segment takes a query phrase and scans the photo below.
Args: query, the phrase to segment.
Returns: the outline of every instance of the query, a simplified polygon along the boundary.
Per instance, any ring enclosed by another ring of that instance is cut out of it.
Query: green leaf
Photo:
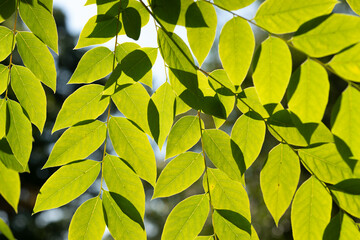
[[[105,181],[109,191],[120,195],[132,203],[137,210],[140,214],[143,219],[145,210],[145,194],[144,189],[142,183],[140,179],[128,165],[121,159],[115,156],[110,155],[106,155],[103,161],[103,172]]]
[[[123,87],[121,86],[112,97],[112,99],[119,111],[125,115],[129,119],[137,124],[143,131],[151,136],[151,131],[150,131],[147,119],[148,113],[148,105],[150,100],[150,96],[144,87],[140,83],[136,83],[129,86],[124,85]]]
[[[0,218],[0,233],[1,233],[9,240],[15,240],[15,238],[12,233],[10,229],[4,221],[4,220]],[[2,10],[1,7],[0,9]]]
[[[230,79],[234,85],[241,85],[246,76],[251,63],[255,46],[255,41],[253,33],[249,24],[244,20],[239,17],[234,17],[224,25],[220,35],[219,46],[219,53],[222,64],[228,75]]]
[[[46,97],[45,92],[38,78],[36,78],[32,72],[28,69],[24,67],[16,65],[13,65],[11,71],[11,86],[17,98],[22,106],[25,110],[29,117],[32,123],[37,126],[37,127],[42,134],[46,119]]]
[[[0,95],[6,90],[8,82],[9,69],[8,67],[1,64],[0,65]]]
[[[346,0],[349,5],[353,11],[359,15],[360,15],[360,3],[358,1],[354,0]]]
[[[79,39],[75,48],[76,49],[98,44],[106,43],[118,34],[122,26],[121,22],[119,21],[117,17],[105,15],[97,15],[92,17],[91,17],[85,25],[80,34]]]
[[[90,50],[84,54],[80,61],[71,78],[68,83],[90,83],[106,76],[114,69],[112,68],[114,59],[114,55],[112,51],[105,47],[97,47]]]
[[[154,191],[153,199],[160,197],[167,197],[181,192],[189,187],[197,180],[198,180],[203,173],[205,168],[203,155],[200,153],[189,152],[185,152],[172,160],[168,164],[163,170],[160,175],[156,184]]]
[[[6,132],[6,117],[7,119],[6,100],[4,99],[0,99],[0,139],[1,139],[5,136]]]
[[[17,48],[22,59],[26,67],[30,69],[36,77],[55,92],[56,88],[56,72],[54,59],[45,44],[44,44],[33,34],[29,32],[18,32],[16,36]]]
[[[214,0],[214,2],[216,5],[231,11],[232,10],[237,10],[241,8],[243,8],[249,5],[255,1],[256,0],[240,0],[242,1],[236,0]]]
[[[57,29],[54,17],[52,15],[43,3],[38,0],[21,0],[19,4],[19,11],[21,18],[24,22],[29,28],[36,36],[58,54],[58,38]]]
[[[116,58],[116,60],[120,63],[124,58],[126,56],[131,52],[135,50],[140,48],[141,47],[137,44],[132,42],[125,42],[121,44],[119,44],[117,45],[115,54]]]
[[[251,225],[249,221],[239,214],[235,212],[227,210],[215,210],[213,214],[213,221],[214,231],[219,239],[223,239],[246,240],[251,240]]]
[[[160,149],[161,150],[166,138],[168,135],[172,125],[173,124],[174,114],[175,95],[169,83],[165,82],[165,83],[161,85],[151,97],[152,102],[149,102],[148,109],[148,119],[149,125],[152,135],[154,139],[157,143]]]
[[[334,217],[333,217],[325,230],[323,237],[323,239],[334,240],[343,240],[360,239],[360,234],[359,229],[351,217],[350,217],[345,213],[341,211]]]
[[[329,66],[342,78],[357,82],[360,82],[359,75],[360,77],[360,56],[359,58],[360,50],[360,44],[356,44],[356,45],[334,56],[330,62],[329,61]]]
[[[15,157],[8,142],[6,138],[2,138],[0,141],[0,161],[9,169],[16,170],[14,171],[21,172],[25,172],[27,171],[27,167],[25,163],[24,162],[25,166],[23,166],[21,162]]]
[[[199,2],[193,2],[188,8],[186,12],[186,21],[187,37],[191,48],[194,54],[197,59],[200,66],[201,66],[208,54],[213,44],[215,38],[217,22],[217,18],[215,10],[213,6],[205,2],[197,1]]]
[[[138,240],[146,239],[146,232],[145,232],[142,220],[137,218],[136,212],[131,211],[128,206],[132,206],[130,202],[127,202],[119,195],[104,190],[103,195],[103,205],[105,217],[106,224],[112,236],[116,240],[127,240],[140,239]]]
[[[314,57],[321,57],[336,53],[353,44],[359,42],[360,38],[360,18],[356,16],[352,16],[343,14],[333,14],[329,16],[326,16],[308,23],[298,30],[292,40],[294,46],[308,55]],[[310,24],[311,26],[311,30],[308,29]]]
[[[255,19],[256,23],[270,32],[278,34],[293,32],[297,30],[300,26],[302,24],[312,19],[322,15],[329,14],[337,3],[337,0],[319,0],[309,1],[287,0],[266,0],[259,8],[256,14]]]
[[[291,213],[291,218],[293,234],[294,240],[301,239],[322,239],[324,231],[331,218],[332,199],[330,195],[326,190],[322,184],[314,177],[310,177],[307,181],[302,184],[296,193],[294,199],[292,206]]]
[[[238,146],[243,153],[246,169],[249,168],[256,159],[260,153],[265,138],[266,128],[265,123],[257,113],[252,111],[247,113],[240,116],[233,126],[231,134],[231,138]]]
[[[286,42],[280,39],[271,36],[263,42],[257,53],[259,56],[257,60],[255,70],[253,74],[253,79],[254,85],[259,97],[262,104],[277,103],[281,101],[283,97],[290,79],[290,77],[292,70],[292,63],[291,54]]]
[[[135,8],[129,7],[123,10],[121,15],[122,17],[122,21],[124,26],[124,30],[125,30],[127,36],[135,40],[138,40],[140,35],[141,29],[141,17],[139,13]]]
[[[268,158],[260,173],[260,184],[264,200],[264,201],[276,224],[278,227],[278,222],[289,206],[297,187],[300,176],[300,165],[298,157],[296,154],[288,145],[280,143],[269,152]]]
[[[204,188],[206,192],[208,189],[207,180],[209,184],[209,190],[211,197],[211,201],[214,209],[219,210],[227,210],[235,212],[239,214],[250,222],[251,222],[250,207],[249,199],[245,189],[240,183],[231,179],[224,173],[218,169],[207,168],[207,174],[204,178]]]
[[[165,223],[164,228],[161,239],[164,240],[189,239],[194,239],[200,232],[204,225],[206,220],[209,213],[209,198],[207,194],[200,195],[195,195],[188,198],[179,203],[171,212],[168,217]]]
[[[104,86],[95,84],[86,85],[78,89],[73,93],[64,101],[63,105],[58,114],[52,132],[54,132],[60,129],[68,127],[85,120],[90,120],[95,119],[103,113],[109,104],[110,98],[102,96],[104,90]]]
[[[165,27],[166,31],[170,32],[174,32],[173,31],[178,21],[180,16],[181,6],[182,4],[180,0],[152,0],[151,3],[151,8],[157,20],[161,22],[161,24]]]
[[[242,153],[238,146],[230,138],[226,133],[220,130],[216,129],[210,129],[205,131],[204,129],[202,142],[203,140],[204,149],[207,155],[213,164],[218,168],[229,176],[233,180],[242,182],[242,177],[245,171],[245,165]]]
[[[194,239],[197,240],[214,240],[214,237],[212,236],[198,236]]]
[[[350,178],[356,177],[360,178],[360,174],[353,173],[356,162],[352,160],[346,159],[343,158],[338,151],[336,145],[333,143],[328,143],[316,147],[299,149],[298,152],[300,157],[317,177],[320,180],[331,184],[335,184],[343,180]]]
[[[168,137],[166,149],[166,159],[173,157],[179,154],[184,152],[195,145],[199,141],[201,134],[200,121],[198,117],[192,116],[184,116],[175,123],[171,129]],[[204,126],[203,122],[201,126]]]
[[[6,59],[12,51],[13,36],[13,32],[9,29],[6,27],[0,26],[0,61],[2,61]],[[1,15],[0,18],[1,20]]]
[[[318,63],[314,61],[309,59],[298,68],[292,76],[288,90],[287,96],[289,109],[298,116],[303,123],[310,122],[321,122],[323,117],[328,100],[330,85],[328,80],[328,76],[326,70]]]
[[[10,17],[15,12],[16,6],[16,0],[2,0],[0,4],[0,23],[4,21]]]
[[[92,198],[83,203],[76,211],[71,221],[69,228],[68,239],[71,240],[84,239],[88,239],[101,240],[104,233],[106,224],[105,225],[103,210],[102,205],[102,201],[99,196],[98,197]]]
[[[55,144],[50,154],[49,158],[43,168],[46,168],[64,165],[73,161],[86,158],[92,153],[99,148],[104,141],[106,137],[106,127],[105,123],[96,120],[94,121],[88,121],[78,125],[71,127],[65,131]]]
[[[9,115],[9,123],[7,123],[8,128],[7,129],[6,138],[17,162],[22,168],[22,170],[25,170],[30,157],[30,155],[32,148],[32,140],[33,142],[32,134],[32,130],[31,123],[25,115],[20,105],[16,102],[9,99],[7,101],[7,108]],[[19,168],[14,170],[20,170]]]
[[[235,92],[235,87],[233,83],[229,78],[228,75],[225,70],[221,69],[218,69],[211,72],[208,78],[208,81],[212,89],[216,92],[221,93],[222,88],[226,88],[233,92]],[[230,92],[227,94],[229,95],[232,93]],[[226,91],[223,91],[223,93],[226,93]]]
[[[0,161],[0,183],[1,181],[0,189],[0,193],[5,200],[12,206],[15,211],[16,212],[17,212],[20,195],[20,179],[19,175],[16,171],[6,168]]]
[[[54,208],[57,208],[66,204],[78,197],[88,189],[96,179],[99,174],[101,166],[100,167],[100,162],[91,160],[83,160],[81,161],[77,161],[64,166],[59,169],[52,175],[48,179],[41,188],[36,200],[33,212],[34,213]]]
[[[360,142],[360,110],[358,107],[360,103],[360,92],[356,89],[350,85],[345,89],[345,90],[337,101],[332,113],[332,133],[338,137],[346,143],[350,149],[355,158],[360,159],[360,150],[359,146]]]
[[[331,192],[335,201],[340,208],[349,213],[349,214],[358,218],[360,217],[360,195],[355,195],[341,191],[339,191],[335,189],[331,189]]]
[[[117,117],[111,117],[109,124],[109,133],[111,141],[116,152],[119,156],[121,158],[130,165],[139,176],[154,186],[156,179],[156,162],[154,153],[146,135],[129,121],[125,118]]]

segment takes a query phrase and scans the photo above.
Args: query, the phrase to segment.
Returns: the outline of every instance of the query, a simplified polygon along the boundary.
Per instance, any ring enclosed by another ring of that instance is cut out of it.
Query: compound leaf
[[[5,60],[12,50],[13,33],[10,29],[6,28],[8,27],[0,26],[0,61],[1,61]],[[1,19],[1,15],[0,17]]]
[[[13,209],[17,212],[20,195],[20,178],[18,173],[14,170],[6,168],[0,161],[0,183],[1,181],[0,189],[0,193],[5,200],[11,205]]]
[[[214,230],[219,239],[250,240],[251,238],[251,225],[249,221],[239,214],[235,212],[227,210],[215,210],[213,214],[213,219]]]

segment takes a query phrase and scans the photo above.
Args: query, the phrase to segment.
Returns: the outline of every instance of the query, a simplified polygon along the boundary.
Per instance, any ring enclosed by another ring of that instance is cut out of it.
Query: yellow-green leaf
[[[349,193],[344,192],[340,190],[332,189],[331,188],[331,192],[334,197],[334,199],[338,206],[345,211],[349,213],[349,214],[358,218],[360,217],[360,195],[356,195]]]
[[[6,117],[7,113],[6,106],[6,100],[4,99],[0,99],[0,139],[1,139],[5,136],[6,132]]]
[[[166,159],[173,157],[179,154],[184,152],[196,144],[199,140],[201,136],[201,132],[199,118],[194,116],[185,116],[178,120],[173,126],[170,131],[167,142],[166,151]],[[201,126],[204,126],[203,122]]]
[[[360,239],[360,233],[359,229],[352,218],[348,215],[342,211],[341,211],[334,217],[333,217],[325,230],[323,237],[323,239],[332,240],[345,240]]]
[[[119,157],[125,160],[134,170],[140,177],[147,181],[154,186],[156,179],[156,162],[154,153],[146,135],[129,121],[125,118],[117,117],[111,117],[109,124],[109,133],[111,141],[115,150]]]
[[[300,28],[296,33],[292,40],[293,45],[298,49],[313,57],[321,57],[336,53],[353,44],[359,42],[360,38],[360,17],[342,14],[332,14],[332,15],[323,17],[322,21],[316,25],[311,22],[312,29],[309,31],[307,24],[304,29]]]
[[[290,204],[298,184],[300,176],[300,166],[299,159],[296,154],[288,145],[280,143],[269,152],[268,158],[260,173],[260,184],[263,195],[264,201],[277,226],[280,219]]]
[[[35,213],[53,208],[57,208],[66,204],[78,197],[88,189],[96,179],[99,174],[100,170],[100,162],[91,160],[83,160],[81,161],[77,161],[64,166],[59,169],[52,175],[48,179],[41,188],[36,200],[35,205],[33,211]]]
[[[8,57],[12,50],[13,32],[11,30],[6,27],[2,26],[0,26],[0,61],[6,60],[7,55]],[[1,19],[1,15],[0,17]]]
[[[16,65],[13,65],[11,71],[11,86],[17,98],[22,106],[25,110],[29,117],[31,121],[39,130],[42,134],[46,119],[46,107],[47,105],[45,92],[41,84],[39,79],[28,69],[24,67]]]
[[[0,23],[4,21],[10,17],[14,12],[16,8],[16,0],[2,0],[0,4]]]
[[[360,2],[356,0],[346,0],[349,5],[352,9],[353,11],[359,15],[360,15]]]
[[[227,10],[237,10],[241,8],[243,8],[249,5],[255,1],[256,0],[240,0],[242,1],[236,0],[214,0],[214,3],[219,6],[226,9]]]
[[[209,213],[209,197],[206,193],[201,195],[195,195],[188,198],[179,203],[171,212],[168,217],[165,223],[164,228],[162,235],[161,240],[171,240],[190,239],[194,239],[200,232],[204,225],[206,220]]]
[[[66,130],[63,134],[58,140],[55,144],[50,154],[49,158],[43,168],[47,168],[51,167],[60,166],[74,161],[83,159],[87,157],[92,153],[99,148],[104,141],[106,137],[106,127],[105,123],[96,120],[94,121],[89,121],[72,127]]]
[[[26,67],[27,67],[33,72],[36,77],[55,92],[56,88],[56,72],[54,59],[45,44],[40,41],[35,35],[29,32],[18,32],[16,36],[17,48],[22,59]]]
[[[101,240],[104,233],[106,224],[105,223],[102,205],[102,201],[99,196],[98,197],[92,198],[83,203],[76,211],[73,216],[70,224],[68,236],[68,240],[88,239]]]
[[[140,179],[134,172],[123,160],[118,157],[110,155],[106,155],[103,161],[103,173],[105,181],[109,191],[120,195],[132,203],[139,213],[143,219],[145,210],[145,194],[144,189],[142,183]]]
[[[1,233],[9,240],[15,240],[15,236],[14,238],[12,231],[11,233],[11,229],[8,226],[4,221],[4,220],[0,218],[0,233]],[[1,14],[0,16],[1,18]]]
[[[310,122],[321,122],[323,117],[328,100],[330,85],[328,80],[328,76],[326,70],[318,63],[312,60],[308,60],[302,64],[292,76],[289,86],[287,96],[289,109],[298,116],[303,123]]]
[[[105,47],[97,47],[90,50],[84,54],[80,61],[71,78],[68,83],[90,83],[106,76],[113,70],[112,68],[114,59],[114,55],[112,51]]]
[[[214,231],[220,240],[221,239],[244,240],[251,240],[251,225],[249,221],[239,214],[235,212],[227,210],[215,210],[213,214],[213,221]]]
[[[5,200],[12,206],[15,211],[16,212],[17,212],[20,195],[20,178],[18,173],[14,170],[6,168],[0,161],[0,193]]]
[[[294,240],[300,240],[305,239],[312,240],[323,239],[323,234],[326,227],[329,222],[330,222],[332,205],[332,200],[331,196],[321,183],[314,177],[310,177],[307,181],[303,183],[296,193],[292,204],[291,215],[291,220]]]
[[[267,0],[261,5],[256,14],[255,19],[256,23],[270,32],[278,34],[285,33],[293,32],[297,30],[300,26],[302,24],[310,20],[319,16],[327,14],[331,12],[337,2],[336,0],[317,0],[309,1],[287,0]]]
[[[58,54],[58,38],[57,29],[54,17],[52,15],[43,3],[39,0],[21,0],[19,4],[19,11],[21,18],[24,22],[29,28],[36,36]]]
[[[257,60],[255,70],[253,75],[253,79],[254,85],[259,97],[262,104],[280,103],[283,97],[290,79],[290,77],[292,70],[292,63],[291,54],[289,49],[286,43],[278,38],[270,37],[262,43],[257,53],[259,56]]]
[[[6,90],[8,82],[9,69],[8,67],[1,64],[0,65],[0,94],[2,94]]]
[[[255,41],[253,33],[249,23],[239,17],[234,17],[225,24],[222,30],[220,35],[219,46],[219,53],[222,64],[228,75],[233,84],[238,86],[242,83],[246,76],[251,63],[255,46]]]
[[[163,170],[160,175],[155,187],[154,192],[153,198],[163,197],[167,197],[178,193],[186,189],[192,185],[196,180],[198,180],[203,173],[205,168],[203,155],[200,153],[186,152],[181,154],[169,162],[167,166]]]
[[[65,100],[62,107],[59,112],[56,119],[52,132],[54,132],[60,129],[72,126],[77,123],[86,120],[94,120],[104,112],[107,107],[109,103],[110,97],[103,97],[104,86],[95,84],[86,85],[78,89]]]

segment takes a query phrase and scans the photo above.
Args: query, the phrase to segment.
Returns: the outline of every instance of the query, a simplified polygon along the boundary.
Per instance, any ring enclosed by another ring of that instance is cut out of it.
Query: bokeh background
[[[88,49],[73,50],[81,30],[89,18],[96,14],[96,6],[83,6],[86,0],[54,0],[54,15],[57,25],[59,37],[59,55],[54,55],[58,75],[57,80],[57,90],[55,94],[45,86],[48,104],[47,111],[47,121],[42,136],[37,129],[33,127],[34,142],[29,164],[30,172],[21,174],[21,194],[18,213],[16,214],[0,195],[0,218],[4,219],[10,226],[16,238],[22,240],[41,240],[45,239],[58,240],[67,239],[67,232],[72,216],[79,205],[88,199],[97,195],[100,188],[99,178],[88,191],[67,205],[57,209],[47,211],[32,215],[32,210],[38,192],[42,185],[57,168],[41,170],[47,159],[55,142],[64,131],[50,132],[64,99],[82,85],[66,85],[75,69],[79,60]],[[266,155],[278,142],[267,132],[263,148],[258,158],[246,173],[246,189],[250,199],[252,222],[261,240],[280,239],[278,240],[292,239],[290,220],[290,209],[288,209],[276,227],[264,203],[259,182],[259,173],[266,159]],[[167,216],[171,210],[178,202],[191,195],[203,192],[200,179],[186,191],[169,198],[150,200],[153,192],[152,187],[144,181],[146,203],[145,226],[149,240],[160,239],[163,226]],[[217,35],[209,55],[202,67],[209,72],[222,67],[218,54],[218,42],[221,28],[233,15],[217,9],[218,21]],[[330,128],[330,111],[337,98],[345,87],[347,83],[328,73],[331,86],[329,101],[323,121]],[[151,19],[142,31],[138,44],[143,47],[157,47],[156,34],[154,23]],[[164,65],[159,54],[153,69],[153,88],[146,88],[150,95],[165,81]],[[256,11],[263,0],[257,0],[252,5],[235,12],[251,20],[255,15]],[[166,164],[164,150],[160,151],[156,143],[152,142],[158,165],[158,175]],[[235,108],[221,129],[229,133],[235,121],[242,113]],[[293,59],[293,71],[297,68],[307,57],[291,48]],[[341,1],[335,7],[334,12],[354,14],[345,1]],[[255,35],[257,46],[267,37],[266,33],[256,27],[252,26]],[[90,159],[101,160],[103,148],[90,155]],[[177,27],[175,31],[186,41],[186,31],[184,27]],[[212,229],[209,220],[201,234],[212,234]],[[207,127],[213,127],[213,123],[211,117],[203,115],[204,120]],[[251,86],[251,68],[242,87]],[[310,175],[303,167],[299,185]],[[1,24],[12,29],[14,16]],[[15,49],[14,64],[21,64],[21,61]],[[134,41],[124,36],[120,36],[119,42]],[[107,229],[102,239],[112,239]],[[104,45],[113,50],[114,40]],[[121,115],[112,105],[112,115]],[[198,143],[190,150],[201,151]],[[28,30],[24,24],[19,24],[19,30]],[[15,95],[10,92],[10,99],[16,99]],[[107,79],[103,79],[98,81],[103,85]],[[114,153],[110,145],[107,152]],[[9,58],[1,63],[8,65]],[[99,118],[105,121],[105,115]],[[196,114],[191,111],[185,114]],[[1,234],[0,239],[5,239]],[[325,58],[324,62],[330,60]],[[287,103],[283,102],[285,108]]]

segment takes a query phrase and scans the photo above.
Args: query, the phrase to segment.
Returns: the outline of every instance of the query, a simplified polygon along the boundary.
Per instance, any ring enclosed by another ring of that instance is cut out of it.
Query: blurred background
[[[0,218],[4,219],[10,226],[16,238],[21,240],[44,239],[60,240],[67,239],[67,232],[72,216],[79,205],[88,199],[97,195],[100,188],[99,178],[88,191],[70,203],[60,208],[39,213],[31,216],[37,194],[42,185],[57,168],[41,170],[47,159],[55,142],[64,131],[58,131],[51,135],[51,130],[64,99],[82,85],[66,85],[75,69],[79,60],[88,49],[73,50],[81,30],[89,18],[96,14],[96,6],[84,6],[86,0],[54,0],[54,16],[57,24],[59,39],[59,55],[54,55],[58,75],[57,80],[57,90],[55,94],[48,88],[44,86],[47,96],[48,105],[47,121],[42,136],[34,126],[33,129],[34,142],[29,164],[30,172],[21,174],[21,194],[18,214],[16,214],[0,195]],[[288,209],[277,227],[265,206],[259,184],[259,174],[269,151],[279,143],[267,132],[261,155],[246,172],[246,189],[250,199],[252,222],[261,240],[277,239],[281,240],[292,239],[290,220],[290,210]],[[147,202],[146,200],[145,226],[149,240],[160,239],[163,226],[167,216],[174,206],[183,199],[193,194],[202,193],[202,179],[200,179],[186,191],[169,198],[150,200],[153,192],[152,187],[144,181]],[[218,45],[219,35],[222,27],[228,20],[232,18],[232,14],[216,9],[218,20],[217,36],[210,52],[202,68],[209,72],[222,67],[218,54]],[[329,73],[329,78],[331,86],[329,101],[323,121],[330,128],[330,110],[341,92],[346,87],[346,83]],[[149,23],[143,28],[138,44],[143,47],[157,47],[156,33],[153,21],[150,19]],[[153,69],[153,89],[146,88],[150,95],[165,81],[164,65],[159,54]],[[252,5],[235,12],[249,19],[253,18],[262,0],[257,0]],[[158,165],[158,175],[166,164],[164,150],[160,151],[156,143],[152,142]],[[229,133],[235,121],[242,113],[235,108],[221,129]],[[293,71],[307,58],[303,55],[291,49],[293,58]],[[257,47],[268,35],[257,27],[252,26],[255,35]],[[340,1],[333,11],[354,14],[344,1]],[[177,27],[175,31],[186,42],[186,31],[184,27]],[[103,148],[91,155],[89,159],[101,160]],[[209,220],[201,233],[203,235],[212,233],[212,228]],[[243,86],[244,88],[252,85],[251,68]],[[13,29],[14,16],[1,24]],[[211,117],[203,116],[206,126],[214,126]],[[299,185],[309,176],[307,171],[303,168]],[[15,49],[14,64],[22,64],[18,54]],[[119,43],[134,41],[122,35],[119,39]],[[112,239],[107,229],[102,239]],[[114,40],[111,40],[106,46],[113,50]],[[113,115],[122,115],[116,111],[115,106],[111,106]],[[200,145],[195,145],[191,151],[200,151]],[[19,30],[28,30],[24,24],[20,24]],[[10,92],[10,99],[16,99],[14,94]],[[115,154],[110,145],[108,152]],[[104,84],[107,79],[101,79],[99,83]],[[7,65],[10,59],[6,59],[3,64]],[[196,114],[191,111],[185,114]],[[320,59],[325,62],[330,59]],[[99,118],[105,120],[104,115]],[[5,239],[1,234],[0,239]],[[282,103],[286,108],[286,102]]]

